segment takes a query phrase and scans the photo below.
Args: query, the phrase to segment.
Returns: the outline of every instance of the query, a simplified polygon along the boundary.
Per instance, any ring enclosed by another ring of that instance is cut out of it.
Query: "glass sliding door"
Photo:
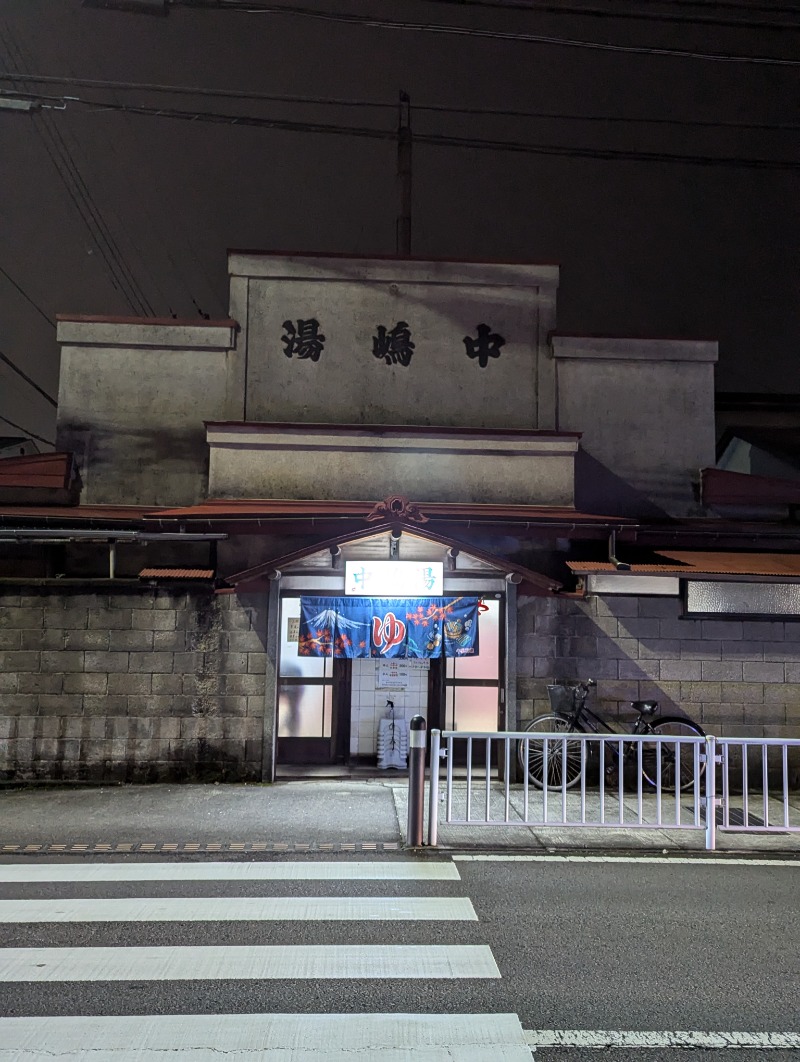
[[[472,657],[446,658],[444,672],[444,729],[462,731],[496,732],[499,728],[503,688],[503,657],[504,625],[502,621],[502,600],[488,597],[483,603],[485,608],[479,615],[479,655]],[[485,755],[485,745],[474,749],[474,755],[479,758]]]
[[[281,603],[280,642],[277,719],[277,761],[281,763],[304,764],[328,764],[336,761],[341,749],[349,747],[349,699],[342,689],[349,686],[349,661],[298,656],[298,631],[300,608],[300,597],[284,597]],[[337,710],[341,703],[346,708],[342,713]]]

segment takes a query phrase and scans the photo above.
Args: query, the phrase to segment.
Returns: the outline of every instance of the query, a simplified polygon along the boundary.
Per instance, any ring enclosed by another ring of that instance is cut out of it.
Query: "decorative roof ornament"
[[[405,495],[389,495],[382,501],[376,504],[365,518],[367,522],[394,520],[402,520],[408,522],[423,524],[428,522],[428,518],[421,510],[418,504],[412,503]]]

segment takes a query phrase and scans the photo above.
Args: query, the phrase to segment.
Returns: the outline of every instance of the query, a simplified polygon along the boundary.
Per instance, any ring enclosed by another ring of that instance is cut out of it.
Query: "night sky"
[[[4,74],[182,86],[389,104],[386,108],[324,105],[3,80],[3,92],[77,97],[99,103],[394,131],[399,90],[410,93],[414,134],[565,149],[566,155],[416,141],[413,158],[413,255],[560,263],[559,331],[719,339],[718,390],[799,392],[800,280],[800,114],[800,4],[565,0],[563,7],[669,16],[669,21],[502,9],[502,4],[469,5],[430,0],[302,0],[307,10],[601,43],[790,60],[795,66],[729,62],[407,30],[174,3],[167,18],[82,7],[80,0],[1,0],[0,69]],[[395,251],[396,149],[393,139],[179,120],[67,104],[66,110],[0,111],[0,350],[54,397],[58,390],[58,349],[52,323],[57,313],[227,315],[227,248],[390,254]],[[0,415],[50,440],[56,414],[46,400],[0,362]],[[425,111],[433,106],[536,112],[560,117],[519,117]],[[655,160],[592,157],[607,152],[657,155]],[[675,155],[734,160],[719,165],[673,160]],[[0,420],[0,435],[20,433]],[[740,128],[745,123],[791,128]]]

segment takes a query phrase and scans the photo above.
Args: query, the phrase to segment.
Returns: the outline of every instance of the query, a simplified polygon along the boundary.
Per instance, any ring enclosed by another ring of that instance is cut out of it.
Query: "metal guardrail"
[[[721,764],[721,811],[718,816],[719,828],[736,832],[800,832],[800,808],[791,804],[790,793],[800,780],[800,739],[760,738],[718,738],[717,743]],[[791,764],[789,758],[790,749],[797,749],[798,763]]]
[[[431,765],[429,803],[428,845],[437,846],[440,817],[448,826],[505,827],[692,830],[705,832],[705,848],[715,850],[717,830],[800,832],[800,802],[791,804],[789,748],[800,748],[800,739],[748,739],[661,735],[507,732],[444,732],[431,730]],[[530,742],[538,742],[544,761],[543,777],[548,777],[547,759],[559,756],[566,769],[567,751],[575,757],[575,743],[580,742],[580,774],[570,786],[563,770],[561,785],[534,786],[525,770],[516,770],[517,751],[521,743],[523,762],[527,762]],[[682,767],[689,776],[686,789],[670,787],[668,781]],[[464,753],[465,767],[455,768],[455,750]],[[447,761],[442,795],[441,757]],[[662,765],[669,761],[673,775]],[[443,794],[444,814],[439,809]],[[511,780],[519,772],[520,782]]]

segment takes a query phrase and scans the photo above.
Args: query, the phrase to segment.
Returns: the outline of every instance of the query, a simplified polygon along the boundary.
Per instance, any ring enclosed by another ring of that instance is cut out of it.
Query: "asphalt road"
[[[695,1030],[800,1032],[800,921],[796,915],[800,864],[743,865],[722,860],[684,863],[669,857],[662,863],[642,862],[455,860],[460,880],[180,881],[77,883],[0,883],[0,900],[131,897],[465,897],[472,901],[477,921],[290,921],[15,923],[0,925],[0,948],[59,948],[217,946],[231,947],[320,945],[488,945],[501,975],[497,978],[416,978],[252,979],[33,983],[8,981],[0,986],[0,1015],[114,1015],[195,1013],[332,1012],[517,1013],[525,1030]],[[638,1049],[538,1048],[537,1059],[666,1059],[677,1062],[684,1058],[799,1059],[800,1051]]]

